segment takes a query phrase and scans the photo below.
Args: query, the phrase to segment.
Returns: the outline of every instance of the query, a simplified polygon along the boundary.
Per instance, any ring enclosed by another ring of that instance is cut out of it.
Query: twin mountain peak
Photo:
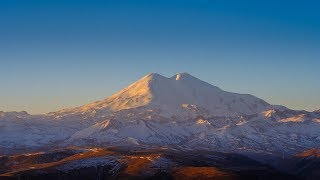
[[[98,111],[105,110],[114,112],[141,107],[145,107],[152,108],[156,107],[164,111],[176,112],[184,105],[192,105],[204,109],[214,115],[221,116],[245,115],[258,113],[270,109],[275,108],[263,100],[248,94],[241,94],[228,92],[201,80],[187,73],[179,73],[169,78],[168,78],[156,73],[150,73],[117,93],[103,100],[92,103],[77,108],[66,110],[73,112],[84,112],[93,110]]]

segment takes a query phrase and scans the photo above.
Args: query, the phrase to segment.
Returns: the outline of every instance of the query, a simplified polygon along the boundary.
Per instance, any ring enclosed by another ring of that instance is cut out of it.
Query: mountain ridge
[[[30,115],[23,112],[17,113],[0,113],[0,153],[9,154],[19,150],[27,150],[57,147],[78,146],[115,146],[119,145],[130,146],[177,146],[188,149],[205,149],[223,152],[263,153],[288,155],[311,148],[316,148],[320,146],[320,113],[291,110],[282,106],[271,105],[260,99],[251,95],[226,92],[219,88],[202,81],[186,73],[180,73],[168,78],[154,73],[145,76],[110,97],[82,106],[43,115]]]
[[[186,104],[198,106],[207,110],[213,114],[220,115],[229,115],[252,114],[265,110],[272,107],[270,104],[261,99],[251,95],[227,92],[215,86],[201,80],[187,73],[178,73],[171,77],[165,77],[157,73],[150,73],[115,94],[100,101],[98,101],[76,108],[59,111],[62,113],[71,112],[84,112],[90,110],[106,110],[115,112],[121,110],[147,106],[161,106],[165,109],[175,109],[179,108],[183,105]]]

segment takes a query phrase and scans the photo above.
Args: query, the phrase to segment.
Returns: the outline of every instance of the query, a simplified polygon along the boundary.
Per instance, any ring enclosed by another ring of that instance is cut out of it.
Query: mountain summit
[[[281,106],[274,106],[252,95],[227,92],[217,87],[203,81],[187,73],[180,73],[170,77],[165,77],[159,74],[151,73],[106,99],[75,108],[63,110],[43,115],[29,115],[24,112],[20,113],[10,113],[0,112],[0,152],[10,154],[13,150],[26,149],[37,149],[71,146],[83,146],[87,147],[94,146],[125,146],[142,145],[146,147],[153,146],[177,146],[192,149],[207,149],[212,151],[231,152],[244,152],[284,154],[291,154],[311,148],[320,147],[320,113],[290,110]]]
[[[271,105],[261,99],[251,95],[233,93],[224,91],[217,87],[203,81],[187,73],[179,73],[169,78],[168,78],[156,73],[152,73],[143,77],[139,80],[125,88],[119,92],[103,100],[88,104],[71,110],[78,112],[106,110],[115,112],[117,111],[141,107],[157,107],[164,111],[169,111],[173,112],[187,106],[197,107],[203,109],[213,115],[220,116],[226,116],[254,114],[265,110],[271,107]]]

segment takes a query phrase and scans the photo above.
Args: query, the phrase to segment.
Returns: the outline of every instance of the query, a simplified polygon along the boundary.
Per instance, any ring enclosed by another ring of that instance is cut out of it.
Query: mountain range
[[[103,147],[116,146],[173,147],[196,150],[209,150],[222,152],[239,153],[272,154],[279,156],[287,156],[313,148],[320,148],[320,111],[311,112],[292,110],[283,106],[270,104],[263,100],[252,95],[227,92],[186,73],[180,73],[168,78],[152,72],[119,92],[105,99],[75,108],[66,109],[41,115],[31,115],[26,112],[0,112],[0,153],[7,154],[73,146],[88,146]]]

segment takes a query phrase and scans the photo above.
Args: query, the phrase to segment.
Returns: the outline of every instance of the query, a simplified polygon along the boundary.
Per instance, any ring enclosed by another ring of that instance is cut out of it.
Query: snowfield
[[[296,153],[311,148],[320,148],[320,112],[295,111],[281,106],[270,105],[263,100],[251,95],[226,92],[219,88],[202,81],[186,73],[180,73],[170,78],[164,77],[158,74],[149,74],[121,91],[105,99],[82,106],[41,115],[30,115],[25,112],[0,112],[0,153],[9,154],[17,150],[67,146],[72,145],[88,145],[101,146],[130,144],[135,145],[178,145],[182,147],[194,149],[205,149],[229,152],[245,152],[274,153],[285,155]]]

